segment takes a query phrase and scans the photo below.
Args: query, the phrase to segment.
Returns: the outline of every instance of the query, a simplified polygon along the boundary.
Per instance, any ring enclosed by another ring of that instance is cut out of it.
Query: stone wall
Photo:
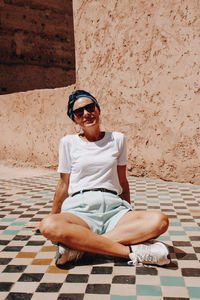
[[[4,95],[0,96],[0,160],[4,161],[4,163],[19,166],[28,166],[52,168],[56,168],[58,161],[58,147],[60,138],[66,134],[72,133],[74,129],[73,122],[67,117],[66,112],[68,96],[74,89],[74,85],[64,88],[41,90],[37,90],[21,93],[15,93],[8,95]]]
[[[102,129],[109,130],[116,130],[126,133],[128,149],[128,169],[130,175],[161,179],[170,181],[187,182],[200,184],[200,78],[199,74],[200,66],[200,41],[199,37],[200,29],[200,2],[196,0],[174,0],[166,1],[156,0],[135,1],[127,0],[119,1],[73,0],[76,54],[76,88],[83,88],[95,95],[101,105]],[[61,136],[74,131],[73,123],[66,117],[66,98],[75,87],[74,85],[66,88],[32,91],[0,96],[0,159],[12,160],[18,165],[24,163],[37,166],[46,166],[53,167],[57,165],[58,143]]]
[[[16,92],[20,92],[34,89],[55,88],[67,86],[75,82],[75,59],[74,38],[73,21],[72,0],[50,0],[46,1],[40,0],[0,0],[0,12],[1,16],[0,31],[0,94],[4,94]]]
[[[190,182],[200,184],[200,54],[200,2],[196,0],[174,0],[168,1],[156,0],[136,1],[126,0],[120,1],[74,0],[74,18],[76,51],[77,87],[87,89],[98,98],[102,108],[102,127],[110,130],[114,129],[124,132],[127,138],[129,161],[129,171],[132,175],[149,177],[182,182]]]

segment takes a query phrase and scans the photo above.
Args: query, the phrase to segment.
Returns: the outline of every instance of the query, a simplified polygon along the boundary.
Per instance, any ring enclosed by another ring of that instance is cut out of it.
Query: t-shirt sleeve
[[[118,163],[116,164],[121,165],[127,165],[127,149],[125,136],[122,134],[120,135],[119,146],[119,152]]]
[[[58,170],[56,170],[60,173],[68,173],[68,175],[71,171],[71,163],[70,152],[70,148],[69,141],[65,140],[67,139],[62,138],[60,141],[59,148],[59,159]]]

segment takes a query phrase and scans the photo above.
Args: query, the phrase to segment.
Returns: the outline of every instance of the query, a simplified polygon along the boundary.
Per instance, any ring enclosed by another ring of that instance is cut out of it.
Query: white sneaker
[[[55,260],[55,264],[58,265],[63,265],[68,262],[80,260],[84,253],[85,252],[83,252],[59,245],[58,244]]]
[[[131,261],[128,262],[129,265],[136,265],[147,264],[160,265],[158,266],[169,264],[170,262],[169,250],[165,244],[161,242],[154,242],[150,241],[143,243],[129,246],[130,250],[129,258],[130,256]]]

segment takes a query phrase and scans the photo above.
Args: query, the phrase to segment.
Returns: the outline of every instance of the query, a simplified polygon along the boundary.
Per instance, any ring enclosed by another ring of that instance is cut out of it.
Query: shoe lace
[[[128,265],[132,265],[139,266],[143,265],[146,262],[156,263],[158,260],[156,256],[152,255],[151,248],[150,246],[142,245],[143,246],[139,248],[136,253],[132,253],[132,256],[131,261],[128,261]]]

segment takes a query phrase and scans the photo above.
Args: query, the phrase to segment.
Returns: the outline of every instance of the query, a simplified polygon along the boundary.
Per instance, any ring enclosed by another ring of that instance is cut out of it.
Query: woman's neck
[[[84,133],[80,135],[83,139],[88,141],[90,142],[94,142],[99,140],[103,138],[105,133],[100,131],[99,129],[98,131],[92,132],[84,132]]]

